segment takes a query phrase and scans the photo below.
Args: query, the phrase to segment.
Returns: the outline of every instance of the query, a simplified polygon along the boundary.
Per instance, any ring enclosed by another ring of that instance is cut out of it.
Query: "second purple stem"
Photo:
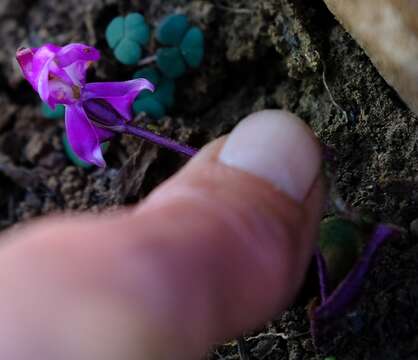
[[[192,147],[178,143],[171,139],[154,133],[141,127],[137,127],[126,124],[123,128],[123,132],[134,136],[142,138],[148,141],[153,143],[164,147],[168,149],[185,155],[191,157],[195,155],[199,151]]]

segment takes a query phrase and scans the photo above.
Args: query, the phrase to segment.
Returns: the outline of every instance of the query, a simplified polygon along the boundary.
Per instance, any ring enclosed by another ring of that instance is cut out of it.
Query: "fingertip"
[[[289,112],[278,110],[266,110],[250,115],[235,128],[225,143],[219,156],[219,160],[227,165],[260,177],[272,183],[275,187],[284,192],[297,201],[302,202],[306,196],[319,173],[321,162],[321,153],[319,144],[312,132],[302,120]]]
[[[164,221],[165,227],[171,228],[171,244],[188,242],[190,248],[188,254],[192,253],[203,262],[216,255],[216,268],[221,269],[213,278],[203,274],[211,269],[197,270],[189,285],[198,288],[203,283],[214,283],[218,290],[219,299],[215,309],[209,309],[209,313],[224,313],[215,328],[219,337],[231,336],[260,324],[274,314],[289,305],[302,282],[314,249],[323,200],[321,172],[321,150],[318,142],[309,127],[294,115],[281,111],[265,111],[248,116],[236,127],[231,134],[208,145],[179,173],[155,191],[151,195],[141,208],[140,215],[147,217],[149,227],[153,222],[153,214],[158,214],[159,222]],[[191,272],[197,265],[193,261],[190,265]]]

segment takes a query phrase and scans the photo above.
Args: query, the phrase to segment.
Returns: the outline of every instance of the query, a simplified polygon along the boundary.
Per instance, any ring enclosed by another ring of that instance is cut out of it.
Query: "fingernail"
[[[267,110],[250,115],[245,119],[232,131],[219,155],[219,160],[226,165],[242,170],[269,181],[278,189],[284,192],[298,202],[302,203],[320,172],[321,156],[319,145],[312,132],[306,124],[296,116],[285,111],[273,110]]]

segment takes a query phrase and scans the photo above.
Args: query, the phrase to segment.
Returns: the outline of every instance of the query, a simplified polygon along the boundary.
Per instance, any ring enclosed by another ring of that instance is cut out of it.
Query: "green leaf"
[[[156,68],[150,67],[146,67],[146,68],[139,70],[133,74],[133,79],[144,78],[149,81],[156,86],[160,83],[161,77],[159,73]]]
[[[140,44],[144,46],[148,44],[150,37],[150,30],[149,25],[145,22],[144,18],[141,14],[137,13],[130,13],[125,19],[125,38],[129,39]]]
[[[181,51],[186,61],[190,67],[195,68],[199,67],[202,62],[204,54],[204,36],[202,30],[197,27],[192,27],[186,34],[181,44]]]
[[[119,16],[113,19],[106,29],[106,39],[109,46],[114,50],[114,54],[118,61],[126,65],[133,65],[137,63],[142,56],[142,50],[141,45],[145,46],[149,42],[150,36],[150,30],[149,26],[145,21],[143,16],[138,13],[130,13],[125,17]]]
[[[41,107],[41,111],[43,116],[48,119],[63,119],[65,116],[65,109],[64,105],[57,105],[54,111],[52,108],[50,108],[48,104],[44,103],[42,103]]]
[[[138,63],[142,56],[142,50],[140,46],[135,42],[131,40],[127,39],[123,39],[115,49],[114,53],[117,60],[126,65],[134,65]]]
[[[360,228],[355,224],[349,220],[338,217],[329,217],[321,222],[320,229],[320,239],[319,244],[321,252],[324,257],[327,267],[332,287],[337,285],[351,269],[358,258],[360,254],[363,242],[363,234]]]
[[[156,37],[159,42],[164,45],[169,46],[179,46],[187,30],[190,26],[188,19],[185,15],[172,15],[168,16],[161,21],[157,28],[156,33]]]
[[[175,101],[174,97],[175,89],[175,83],[174,81],[170,79],[164,78],[159,84],[154,94],[157,100],[161,103],[166,107],[169,108],[173,106]]]
[[[135,101],[133,107],[135,114],[139,114],[139,113],[143,112],[150,117],[155,120],[159,120],[161,118],[165,116],[165,109],[163,105],[153,96],[148,96],[144,98],[141,97]]]
[[[124,38],[125,30],[125,20],[122,16],[118,16],[111,21],[106,30],[105,36],[108,44],[110,48],[114,49],[122,40]]]
[[[186,72],[186,64],[180,51],[177,47],[172,47],[170,48],[162,48],[158,49],[157,54],[157,64],[162,73],[167,77],[171,79],[178,78]]]

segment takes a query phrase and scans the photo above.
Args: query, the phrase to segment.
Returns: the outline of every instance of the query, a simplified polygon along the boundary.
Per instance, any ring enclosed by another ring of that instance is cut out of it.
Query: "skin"
[[[199,359],[213,344],[239,335],[260,325],[290,305],[302,283],[314,249],[324,196],[319,174],[303,202],[297,202],[265,180],[221,163],[217,158],[227,138],[222,138],[208,145],[177,174],[158,188],[142,203],[136,207],[98,216],[87,214],[69,217],[51,217],[26,224],[3,234],[0,240],[0,359],[31,359],[94,360],[129,359]]]

